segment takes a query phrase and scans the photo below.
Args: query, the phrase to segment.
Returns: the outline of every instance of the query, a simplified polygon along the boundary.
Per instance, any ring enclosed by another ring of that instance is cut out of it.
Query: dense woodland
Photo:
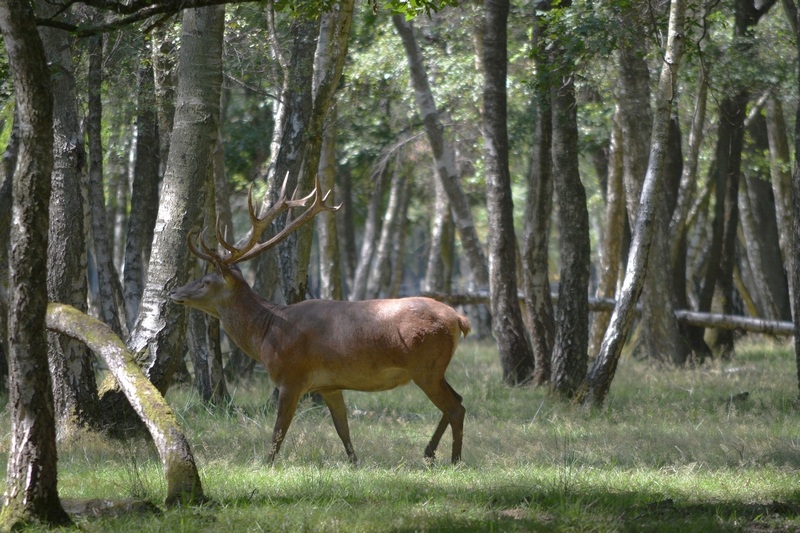
[[[205,400],[217,403],[226,397],[226,381],[246,378],[254,365],[224,337],[216,320],[168,301],[169,293],[208,267],[188,252],[187,235],[206,226],[205,242],[215,243],[214,227],[232,244],[249,234],[248,193],[262,213],[285,191],[304,197],[318,178],[340,210],[322,213],[279,246],[241,266],[257,292],[287,305],[309,298],[362,300],[422,294],[462,304],[478,336],[494,336],[507,385],[549,385],[554,395],[591,405],[603,404],[624,345],[638,356],[677,366],[698,365],[713,357],[735,357],[736,332],[685,319],[688,312],[746,316],[767,332],[791,321],[800,275],[797,254],[800,177],[794,161],[798,104],[798,10],[794,0],[571,1],[439,3],[265,2],[63,2],[3,0],[0,11],[4,39],[2,105],[3,174],[0,195],[0,271],[0,352],[11,368],[10,403],[22,406],[30,389],[46,397],[52,378],[54,405],[24,408],[52,417],[62,436],[73,427],[118,427],[135,417],[115,380],[94,381],[98,357],[80,341],[43,331],[46,301],[66,303],[104,322],[126,345],[149,380],[162,394],[177,379],[194,379]],[[589,303],[616,299],[617,307]]]

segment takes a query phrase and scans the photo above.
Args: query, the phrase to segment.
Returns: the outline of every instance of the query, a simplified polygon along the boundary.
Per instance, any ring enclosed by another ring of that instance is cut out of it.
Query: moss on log
[[[80,340],[103,359],[133,408],[146,426],[156,446],[164,468],[167,485],[166,505],[201,503],[205,500],[197,468],[187,440],[173,412],[157,389],[144,375],[126,346],[107,325],[65,304],[49,303],[46,321],[48,329]]]

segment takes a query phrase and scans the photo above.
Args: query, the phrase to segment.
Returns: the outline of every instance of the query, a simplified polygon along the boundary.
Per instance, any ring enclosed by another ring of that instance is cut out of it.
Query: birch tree
[[[634,318],[635,306],[643,286],[657,213],[658,193],[663,176],[673,100],[676,94],[679,64],[684,50],[684,25],[686,0],[671,0],[670,7],[668,38],[663,57],[655,104],[649,161],[641,195],[628,263],[621,291],[598,355],[588,375],[587,388],[582,398],[583,404],[596,405],[602,404],[608,392],[625,341]]]
[[[0,26],[14,84],[20,130],[20,146],[13,179],[13,203],[14,223],[11,230],[9,321],[9,393],[8,410],[11,423],[10,442],[3,510],[0,514],[0,528],[11,530],[32,522],[41,522],[50,526],[70,524],[70,520],[59,501],[57,485],[57,459],[53,395],[48,367],[45,316],[47,304],[47,254],[49,215],[48,208],[51,191],[50,177],[53,165],[53,98],[45,53],[36,25],[32,8],[27,0],[2,0],[0,4]]]

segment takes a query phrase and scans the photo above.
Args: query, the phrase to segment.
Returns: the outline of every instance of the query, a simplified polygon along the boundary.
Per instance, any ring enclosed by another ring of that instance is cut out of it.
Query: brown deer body
[[[413,381],[443,413],[442,417],[425,451],[425,457],[432,458],[444,432],[449,424],[453,436],[452,459],[453,463],[460,461],[465,411],[460,397],[445,380],[445,373],[462,334],[466,335],[470,328],[467,319],[445,304],[422,297],[351,302],[326,300],[310,300],[287,306],[278,306],[264,299],[252,290],[234,264],[251,257],[276,243],[319,211],[333,208],[325,206],[317,187],[314,205],[275,237],[257,247],[252,244],[259,236],[251,237],[251,243],[239,250],[219,239],[231,255],[224,259],[207,248],[201,238],[203,252],[198,252],[190,240],[190,248],[196,255],[213,263],[215,270],[201,279],[175,290],[171,296],[175,302],[199,309],[218,318],[229,337],[246,353],[264,365],[280,393],[269,461],[273,461],[280,448],[301,397],[308,392],[318,392],[328,406],[337,432],[351,461],[357,461],[351,442],[342,390],[378,391],[391,389]],[[255,230],[267,220],[275,218],[271,211],[262,220],[255,217],[251,204],[250,210]],[[283,201],[284,211],[304,204],[309,197],[302,200]]]

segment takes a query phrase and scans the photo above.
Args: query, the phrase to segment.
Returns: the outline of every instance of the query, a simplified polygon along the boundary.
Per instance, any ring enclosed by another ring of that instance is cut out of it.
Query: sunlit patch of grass
[[[794,355],[785,344],[741,344],[735,360],[710,363],[695,369],[670,369],[627,358],[620,365],[606,406],[594,411],[555,399],[546,389],[504,387],[494,347],[465,341],[452,364],[447,377],[464,398],[466,413],[463,465],[449,466],[450,434],[444,435],[435,465],[425,464],[422,452],[441,414],[414,386],[378,394],[346,393],[353,441],[361,466],[351,467],[325,407],[304,399],[274,467],[266,464],[274,417],[271,386],[263,373],[234,388],[230,406],[205,407],[190,388],[176,388],[167,396],[188,434],[211,505],[166,511],[160,515],[80,521],[85,531],[345,531],[435,530],[454,531],[593,531],[797,530],[800,526],[800,434],[798,430]],[[160,461],[146,441],[121,442],[88,433],[60,444],[59,487],[64,497],[143,497],[160,504],[165,491]]]

